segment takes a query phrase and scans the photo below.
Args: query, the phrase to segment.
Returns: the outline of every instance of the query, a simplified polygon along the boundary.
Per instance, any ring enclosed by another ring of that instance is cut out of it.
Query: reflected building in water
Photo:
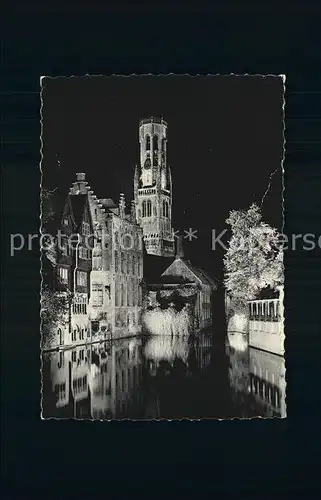
[[[285,369],[285,361],[283,357],[267,352],[252,348],[249,348],[249,355],[250,377],[250,385],[251,393],[257,406],[260,410],[260,414],[269,417],[286,417],[286,392]]]
[[[114,418],[121,418],[131,412],[131,407],[139,402],[139,389],[142,375],[141,340],[137,338],[132,338],[120,341],[108,342],[86,346],[78,346],[70,350],[48,353],[44,360],[44,369],[50,372],[51,392],[47,389],[44,394],[46,413],[58,418],[78,418],[107,420]]]
[[[284,418],[286,415],[286,391],[285,368],[285,361],[284,357],[270,352],[251,347],[248,343],[248,335],[241,332],[229,332],[228,337],[228,343],[226,349],[229,361],[229,380],[232,400],[234,404],[234,408],[235,416],[246,417],[253,417],[257,416],[270,417],[280,417]]]
[[[50,354],[50,376],[52,387],[52,392],[54,395],[55,405],[57,409],[62,408],[68,407],[71,400],[70,387],[70,365],[69,361],[70,357],[70,352],[65,352],[62,351],[58,352],[54,352]]]
[[[197,344],[190,344],[188,337],[178,337],[174,338],[157,336],[144,340],[137,338],[120,339],[87,346],[78,346],[70,350],[47,353],[44,362],[44,371],[50,375],[44,377],[44,398],[43,405],[45,417],[90,419],[99,420],[130,418],[161,418],[161,397],[163,384],[181,383],[205,370],[211,364],[211,340],[210,336],[199,339]]]

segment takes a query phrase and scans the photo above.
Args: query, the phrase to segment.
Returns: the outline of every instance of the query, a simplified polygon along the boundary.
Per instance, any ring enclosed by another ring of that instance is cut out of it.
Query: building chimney
[[[76,173],[76,176],[77,182],[85,181],[86,179],[85,180],[86,174],[84,173]]]
[[[176,259],[182,259],[184,258],[183,241],[183,236],[181,235],[177,238],[176,249]]]
[[[76,173],[76,181],[74,182],[73,183],[70,194],[75,195],[82,195],[87,194],[88,190],[88,183],[85,179],[86,175],[85,173]]]

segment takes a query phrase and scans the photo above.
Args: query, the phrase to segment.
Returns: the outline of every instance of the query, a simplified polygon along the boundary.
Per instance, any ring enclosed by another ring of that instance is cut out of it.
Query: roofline
[[[163,118],[151,117],[149,118],[143,119],[139,121],[139,127],[143,126],[142,125],[154,123],[161,124],[165,125],[167,128],[168,124]]]

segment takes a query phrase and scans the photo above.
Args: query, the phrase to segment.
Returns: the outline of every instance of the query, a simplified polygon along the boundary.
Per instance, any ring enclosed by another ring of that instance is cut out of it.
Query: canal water
[[[229,333],[225,342],[217,342],[215,332],[202,333],[196,340],[189,336],[177,336],[165,335],[143,336],[81,346],[71,349],[46,353],[43,356],[43,386],[42,417],[47,418],[69,418],[102,420],[119,419],[173,419],[285,417],[285,365],[283,357],[248,347],[247,334],[239,332]]]

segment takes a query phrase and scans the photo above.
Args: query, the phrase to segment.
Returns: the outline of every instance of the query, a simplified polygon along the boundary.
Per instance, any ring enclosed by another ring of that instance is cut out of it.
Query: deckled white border
[[[188,73],[182,74],[169,73],[165,74],[156,74],[150,73],[142,74],[132,73],[128,75],[116,74],[108,75],[88,74],[82,75],[56,76],[40,76],[40,123],[41,127],[40,140],[40,162],[39,166],[40,170],[40,234],[42,234],[42,184],[43,172],[42,168],[43,154],[43,142],[42,138],[43,132],[43,79],[82,78],[92,77],[95,78],[111,78],[150,77],[166,77],[170,76],[195,78],[218,77],[242,77],[281,78],[283,82],[283,102],[282,106],[283,116],[283,153],[281,161],[282,183],[281,209],[282,211],[282,234],[285,226],[284,217],[284,171],[285,149],[285,110],[286,74],[264,74],[251,73],[239,74],[234,73],[226,74],[214,73],[201,74],[197,73],[193,74]],[[286,414],[282,417],[264,417],[260,416],[252,417],[232,417],[223,419],[221,418],[191,418],[171,419],[161,418],[157,419],[153,418],[131,419],[133,418],[115,419],[100,419],[80,418],[68,417],[70,418],[48,417],[43,417],[43,363],[42,340],[41,296],[43,283],[42,266],[42,255],[40,251],[40,295],[39,299],[40,305],[40,375],[41,379],[40,400],[40,416],[41,420],[55,420],[59,421],[68,420],[79,420],[88,422],[103,423],[121,422],[125,421],[136,422],[186,422],[216,421],[223,422],[233,420],[284,420],[287,416],[287,411],[286,396],[287,392],[286,369],[285,370],[285,402]],[[284,344],[284,358],[286,367],[286,350]],[[285,292],[285,271],[284,273],[284,294]],[[283,307],[285,319],[284,297],[283,299]],[[286,345],[286,333],[284,342]]]

